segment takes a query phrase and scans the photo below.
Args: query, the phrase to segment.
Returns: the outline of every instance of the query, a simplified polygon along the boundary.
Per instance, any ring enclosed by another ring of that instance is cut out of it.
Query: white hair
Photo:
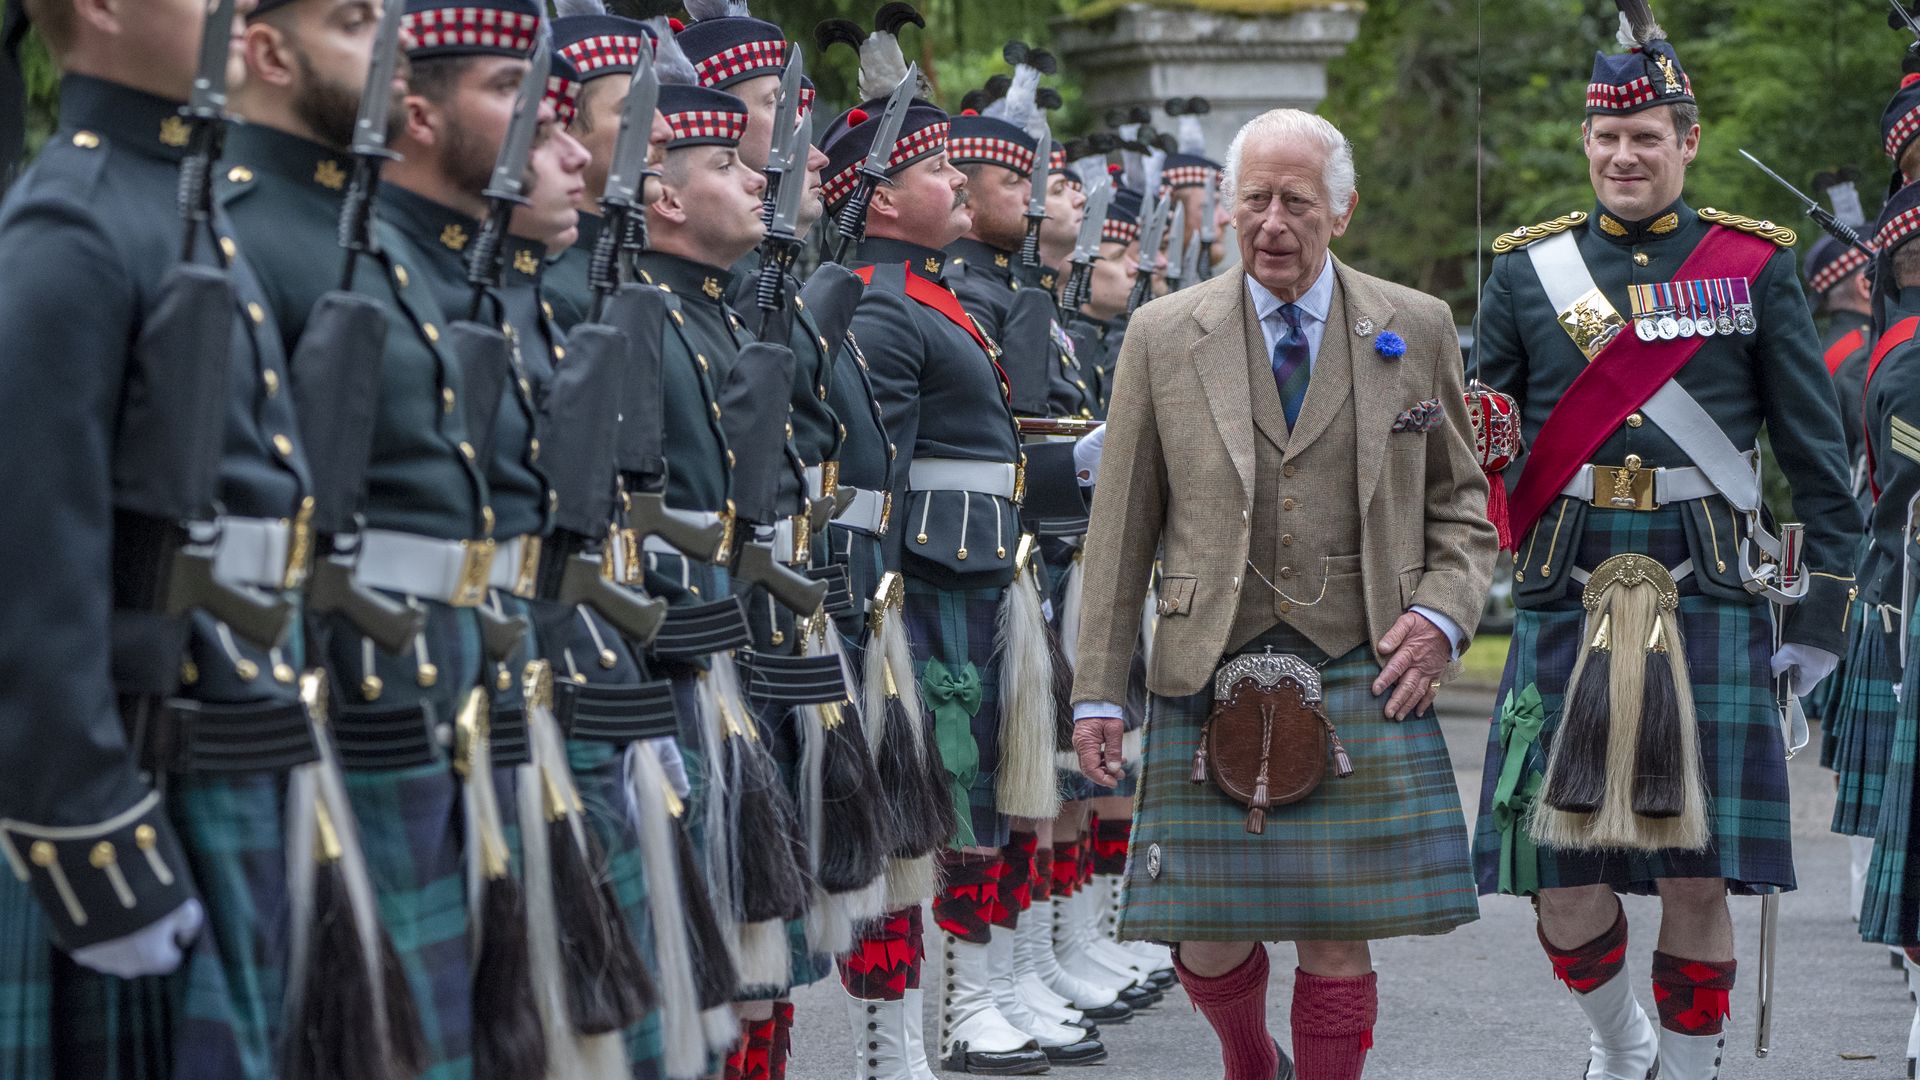
[[[1247,122],[1234,137],[1228,149],[1222,188],[1223,197],[1231,204],[1235,197],[1245,149],[1249,142],[1269,139],[1283,141],[1302,140],[1321,147],[1325,161],[1323,181],[1332,207],[1336,213],[1344,212],[1354,193],[1357,180],[1352,145],[1332,123],[1315,114],[1296,109],[1283,108],[1269,111]]]

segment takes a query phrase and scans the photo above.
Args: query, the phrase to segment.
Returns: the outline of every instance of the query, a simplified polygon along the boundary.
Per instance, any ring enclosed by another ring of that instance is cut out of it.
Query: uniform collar
[[[735,277],[731,270],[718,268],[663,252],[650,251],[641,255],[636,261],[647,283],[658,286],[686,301],[720,306]]]
[[[914,274],[940,281],[947,257],[944,252],[909,242],[890,238],[870,236],[862,240],[852,261],[854,266],[893,264],[906,264]]]
[[[591,254],[604,227],[604,220],[601,216],[583,211],[578,214],[578,235],[572,247]]]
[[[1685,204],[1684,199],[1679,199],[1655,215],[1641,221],[1628,221],[1613,214],[1602,204],[1597,204],[1589,223],[1591,231],[1611,242],[1626,246],[1631,246],[1671,238],[1697,219],[1697,213]]]
[[[413,238],[425,248],[451,254],[454,259],[464,261],[466,250],[479,231],[480,223],[477,219],[405,188],[392,184],[382,184],[379,190],[382,205],[392,211],[392,218],[403,233]]]
[[[968,266],[993,275],[1005,282],[1012,282],[1014,257],[1012,253],[972,238],[963,238],[948,247],[949,262],[963,262]]]
[[[67,75],[62,78],[59,93],[60,129],[72,132],[77,146],[82,136],[89,135],[106,140],[113,146],[175,163],[185,159],[192,129],[180,114],[184,104],[155,96],[123,85],[82,75]]]
[[[224,158],[228,165],[228,179],[242,183],[253,174],[271,175],[339,198],[352,179],[353,163],[349,156],[324,145],[282,130],[258,124],[235,124],[231,129]]]

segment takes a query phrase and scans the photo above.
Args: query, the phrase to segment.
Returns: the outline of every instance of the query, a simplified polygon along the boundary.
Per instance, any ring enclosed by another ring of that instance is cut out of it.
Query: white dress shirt
[[[1336,278],[1330,253],[1315,281],[1295,303],[1301,328],[1309,347],[1309,371],[1315,363],[1326,332]],[[1248,274],[1245,279],[1250,300],[1254,307],[1270,358],[1289,328],[1280,311],[1285,303]],[[1459,625],[1446,615],[1423,605],[1413,605],[1410,609],[1434,625],[1448,638],[1456,659],[1466,637]],[[1074,719],[1122,715],[1121,706],[1108,702],[1082,702],[1074,706]],[[1082,473],[1082,484],[1091,484],[1097,477],[1099,466],[1098,453],[1100,446],[1093,449],[1090,463],[1077,461]]]

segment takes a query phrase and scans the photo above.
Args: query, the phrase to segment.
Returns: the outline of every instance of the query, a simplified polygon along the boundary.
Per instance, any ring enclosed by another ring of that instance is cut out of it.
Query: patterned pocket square
[[[1399,414],[1390,430],[1394,433],[1408,433],[1421,434],[1429,432],[1445,424],[1445,415],[1438,399],[1427,399]]]

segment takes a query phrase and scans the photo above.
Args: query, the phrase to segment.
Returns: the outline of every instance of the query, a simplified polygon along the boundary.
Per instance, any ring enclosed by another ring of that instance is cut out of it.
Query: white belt
[[[1022,440],[1025,444],[1044,444],[1077,443],[1080,437],[1072,435],[1048,434],[1025,435]]]
[[[821,465],[804,466],[804,472],[808,497],[812,499],[819,499],[830,493],[824,492],[824,471]]]
[[[1659,505],[1708,497],[1720,494],[1705,472],[1698,468],[1689,466],[1672,468],[1653,468],[1640,470],[1653,473],[1654,501]],[[1561,491],[1561,495],[1592,502],[1595,498],[1594,479],[1596,466],[1588,464],[1581,466]]]
[[[256,587],[273,590],[287,589],[296,583],[300,568],[290,566],[290,554],[298,554],[304,561],[306,544],[296,540],[296,531],[304,532],[304,526],[296,526],[286,519],[219,517],[215,523],[219,536],[213,558],[213,574],[216,580],[228,585]]]
[[[492,576],[498,542],[491,540],[446,540],[387,530],[372,529],[362,532],[354,574],[356,581],[363,586],[442,602],[455,606],[476,606],[484,600]]]
[[[957,459],[933,458],[915,460],[909,470],[909,487],[916,491],[968,491],[1011,499],[1016,489],[1017,468],[1015,464]]]
[[[854,494],[846,509],[833,519],[834,524],[877,537],[885,534],[890,510],[888,493],[865,489],[854,489]]]
[[[770,527],[764,527],[757,531],[758,535],[756,539],[771,546],[775,560],[790,565],[795,559],[795,539],[792,519],[783,517]]]
[[[533,592],[541,551],[541,537],[526,535],[498,542],[493,559],[489,580],[489,587],[523,597],[530,596]]]

